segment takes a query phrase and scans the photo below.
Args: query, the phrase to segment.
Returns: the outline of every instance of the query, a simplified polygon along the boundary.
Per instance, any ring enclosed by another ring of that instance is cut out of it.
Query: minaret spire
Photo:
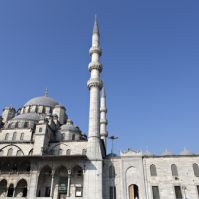
[[[95,19],[93,28],[92,39],[92,45],[89,51],[91,57],[91,61],[89,64],[88,68],[90,72],[90,78],[87,83],[90,93],[89,119],[88,135],[87,152],[87,156],[90,162],[87,166],[85,174],[85,183],[84,187],[85,189],[84,193],[87,195],[83,196],[87,199],[93,199],[93,193],[95,193],[95,199],[103,199],[102,192],[102,152],[101,148],[100,129],[100,91],[103,85],[100,79],[100,74],[102,70],[102,66],[100,62],[101,51],[100,44],[100,40],[99,29],[98,24],[96,18]]]
[[[99,30],[99,28],[97,20],[97,15],[95,15],[95,19],[93,29],[93,35],[95,33],[99,35],[100,35]]]
[[[108,136],[107,127],[108,122],[106,116],[107,112],[106,101],[106,97],[105,88],[103,87],[101,91],[100,109],[100,134],[101,138],[104,142],[106,148],[106,140]]]
[[[102,66],[100,62],[101,51],[100,44],[99,30],[97,22],[95,18],[92,36],[92,45],[89,51],[91,58],[91,62],[90,62],[88,67],[90,72],[90,79],[89,79],[87,84],[90,92],[90,102],[89,121],[88,138],[89,140],[93,140],[92,143],[93,145],[95,141],[95,146],[91,146],[93,147],[91,148],[87,150],[87,154],[91,156],[93,157],[91,158],[101,158],[100,141],[100,91],[102,87],[102,82],[100,79],[100,74],[102,70]]]

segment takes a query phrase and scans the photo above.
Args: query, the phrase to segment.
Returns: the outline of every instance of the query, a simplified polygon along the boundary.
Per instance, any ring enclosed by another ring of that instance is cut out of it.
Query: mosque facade
[[[173,154],[167,150],[161,155],[155,155],[148,152],[142,152],[129,149],[126,151],[121,151],[119,155],[112,154],[107,154],[107,142],[108,134],[106,113],[107,115],[106,95],[100,75],[103,69],[100,59],[102,52],[100,46],[100,38],[99,27],[95,19],[92,37],[92,45],[89,51],[91,58],[88,68],[90,73],[90,78],[87,83],[90,95],[90,100],[88,124],[88,132],[86,135],[82,133],[81,129],[77,126],[68,118],[65,107],[53,99],[49,97],[47,91],[44,96],[32,98],[16,111],[14,107],[5,107],[0,118],[0,199],[12,198],[43,199],[155,199],[199,199],[199,156],[185,149],[178,155]]]

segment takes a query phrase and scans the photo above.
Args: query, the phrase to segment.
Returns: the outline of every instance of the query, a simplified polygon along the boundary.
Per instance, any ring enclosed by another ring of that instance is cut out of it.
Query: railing
[[[4,175],[2,174],[16,175],[25,174],[23,175],[28,175],[31,173],[28,171],[0,171],[0,176],[1,174]],[[1,195],[0,197],[1,199]]]

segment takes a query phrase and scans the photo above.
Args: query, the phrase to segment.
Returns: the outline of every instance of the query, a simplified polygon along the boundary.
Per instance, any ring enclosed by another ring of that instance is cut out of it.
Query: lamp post
[[[107,138],[111,139],[112,143],[111,153],[113,156],[114,146],[114,141],[119,138],[115,136],[111,136]]]

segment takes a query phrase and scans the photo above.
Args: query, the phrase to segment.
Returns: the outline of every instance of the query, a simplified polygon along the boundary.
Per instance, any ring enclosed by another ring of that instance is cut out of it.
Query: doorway
[[[129,186],[128,189],[129,195],[129,199],[139,199],[139,189],[137,185],[133,184]]]

